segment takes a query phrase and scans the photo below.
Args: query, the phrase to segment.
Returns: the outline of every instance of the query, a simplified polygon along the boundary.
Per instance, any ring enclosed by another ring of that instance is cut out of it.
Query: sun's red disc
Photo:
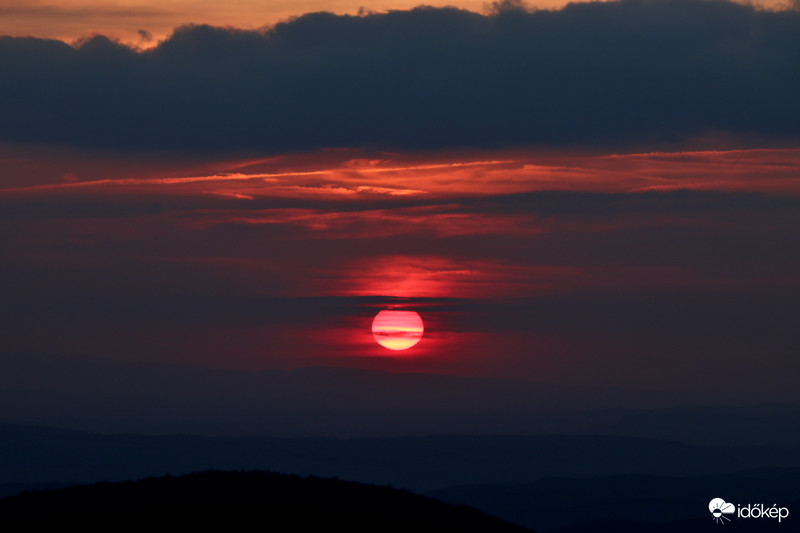
[[[376,315],[372,323],[372,332],[375,339],[379,344],[391,350],[405,350],[417,344],[422,337],[424,330],[423,320],[418,313],[413,311],[383,310]]]

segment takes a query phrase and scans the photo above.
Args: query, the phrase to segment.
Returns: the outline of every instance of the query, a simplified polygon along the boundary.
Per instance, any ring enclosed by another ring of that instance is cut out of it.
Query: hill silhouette
[[[344,527],[350,531],[407,531],[412,527],[428,526],[437,531],[467,531],[520,532],[528,530],[482,513],[470,507],[448,504],[403,490],[339,480],[254,471],[207,471],[176,477],[169,476],[122,482],[102,482],[91,485],[30,492],[0,500],[0,516],[25,518],[26,523],[62,523],[68,519],[87,526],[108,527],[117,524],[150,526],[154,524],[238,526],[289,527],[293,529]]]

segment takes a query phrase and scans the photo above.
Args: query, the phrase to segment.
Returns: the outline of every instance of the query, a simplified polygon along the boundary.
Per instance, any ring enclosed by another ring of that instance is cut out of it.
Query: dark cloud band
[[[589,145],[649,140],[679,140],[712,130],[786,138],[800,138],[800,109],[795,103],[800,90],[800,11],[769,12],[725,1],[673,0],[626,0],[615,2],[572,4],[559,11],[528,11],[511,7],[487,16],[454,9],[419,8],[413,11],[353,16],[313,13],[261,32],[198,26],[184,26],[153,50],[137,51],[103,37],[94,37],[74,47],[60,42],[29,38],[0,38],[0,139],[117,147],[221,150],[242,148],[275,151],[361,145],[430,148],[449,146],[492,146],[533,143]]]

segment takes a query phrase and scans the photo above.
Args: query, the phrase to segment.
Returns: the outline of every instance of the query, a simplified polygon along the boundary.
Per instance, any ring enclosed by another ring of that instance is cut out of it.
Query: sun
[[[372,334],[377,343],[388,349],[398,351],[409,349],[418,343],[423,336],[424,328],[422,319],[416,311],[382,310],[374,318],[372,324]]]

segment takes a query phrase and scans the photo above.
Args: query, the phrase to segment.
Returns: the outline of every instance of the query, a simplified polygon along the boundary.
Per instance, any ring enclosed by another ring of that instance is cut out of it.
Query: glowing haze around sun
[[[382,310],[374,318],[372,324],[372,334],[377,343],[388,349],[398,351],[406,350],[414,346],[421,340],[424,330],[423,322],[419,314],[414,311],[390,310]]]

